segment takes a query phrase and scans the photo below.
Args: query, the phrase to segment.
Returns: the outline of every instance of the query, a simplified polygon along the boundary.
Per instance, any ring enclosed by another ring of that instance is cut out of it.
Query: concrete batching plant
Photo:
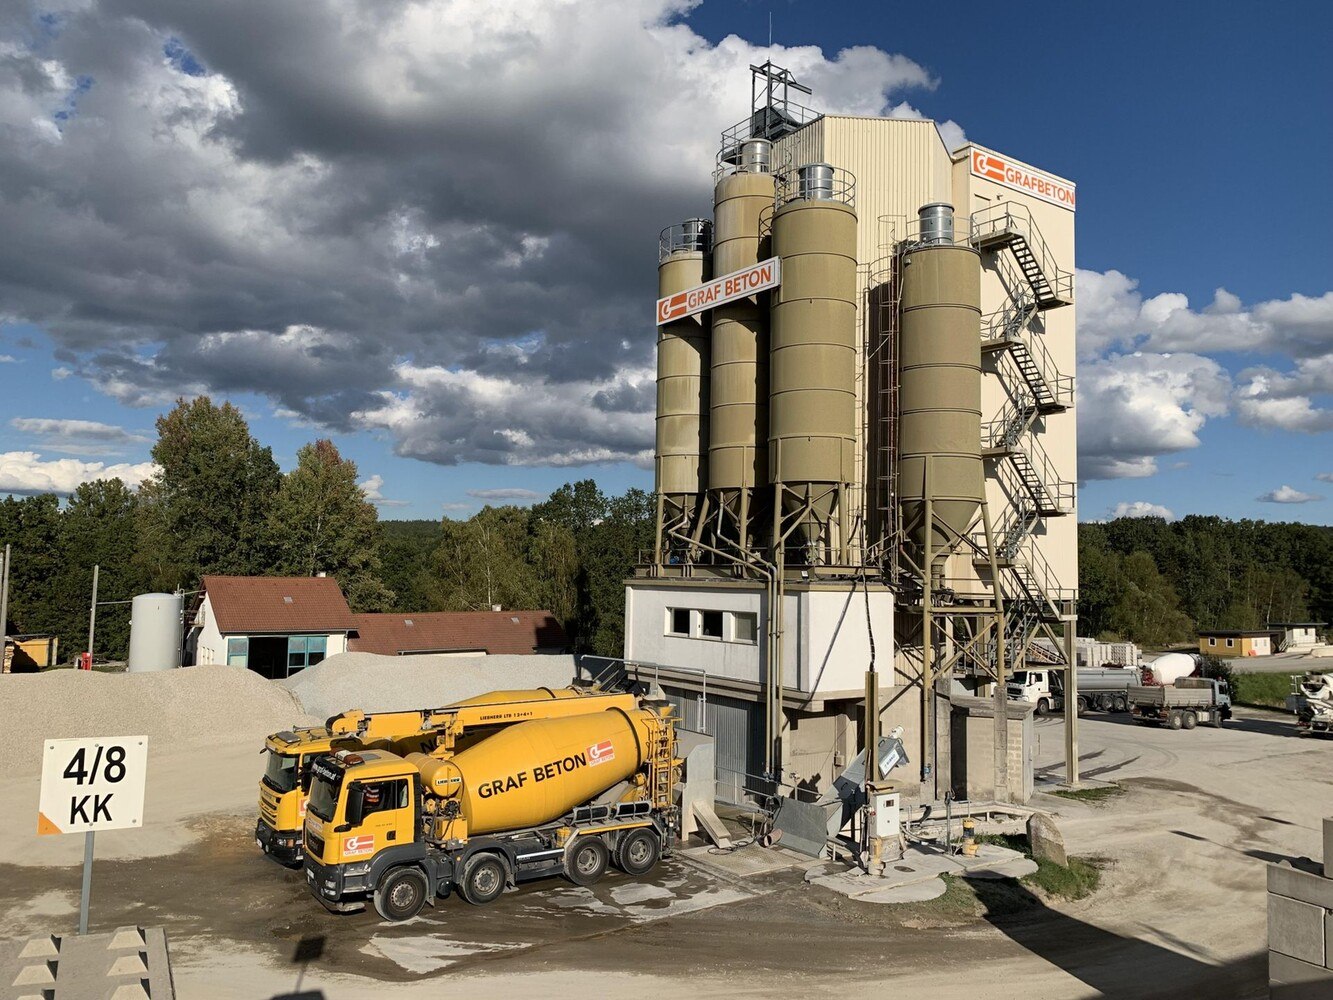
[[[719,794],[725,797],[823,790],[855,754],[865,735],[866,672],[874,672],[882,727],[901,726],[921,781],[903,796],[930,801],[981,784],[1000,798],[1023,798],[1023,747],[1031,723],[1008,729],[1014,710],[1003,700],[1003,678],[1030,660],[1058,664],[1072,642],[1077,573],[1074,507],[1073,309],[1074,184],[976,144],[949,151],[932,121],[821,115],[790,100],[809,90],[768,62],[754,68],[751,114],[722,135],[715,173],[712,219],[696,218],[663,230],[659,243],[656,545],[627,586],[626,661],[649,666],[689,726],[717,738]],[[970,712],[984,710],[994,721],[994,742],[984,763],[955,730]]]

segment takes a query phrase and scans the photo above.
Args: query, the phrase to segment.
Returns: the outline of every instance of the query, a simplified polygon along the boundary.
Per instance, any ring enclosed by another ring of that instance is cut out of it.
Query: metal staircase
[[[983,426],[983,453],[1009,502],[995,527],[996,564],[1002,579],[995,581],[1004,596],[1006,612],[1005,656],[1011,665],[1027,657],[1034,636],[1044,623],[1061,622],[1075,589],[1062,586],[1039,551],[1034,536],[1046,518],[1068,515],[1074,510],[1075,484],[1062,478],[1038,440],[1037,424],[1043,417],[1064,412],[1073,405],[1074,380],[1059,371],[1036,330],[1043,312],[1073,302],[1073,275],[1058,268],[1027,207],[1005,202],[971,217],[971,241],[994,268],[1010,296],[1004,307],[982,320],[982,351],[996,356],[996,368],[1009,398],[999,414]],[[975,559],[978,566],[986,565],[990,558],[980,551]],[[993,644],[987,657],[993,670],[995,653]]]

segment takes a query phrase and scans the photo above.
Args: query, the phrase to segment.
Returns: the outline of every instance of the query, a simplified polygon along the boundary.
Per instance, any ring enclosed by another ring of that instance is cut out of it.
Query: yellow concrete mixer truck
[[[461,750],[517,722],[581,714],[614,708],[634,708],[638,701],[633,695],[580,687],[493,691],[437,709],[374,713],[351,710],[332,717],[323,726],[301,728],[269,735],[264,746],[265,768],[259,786],[259,813],[255,833],[256,847],[284,865],[298,867],[303,859],[302,828],[306,817],[310,763],[319,756],[340,749],[388,749],[401,754],[439,749]]]
[[[386,750],[338,751],[316,759],[305,827],[305,868],[309,890],[335,913],[361,910],[369,901],[385,920],[407,920],[455,890],[474,905],[490,902],[515,883],[561,874],[582,887],[598,881],[610,862],[632,877],[647,874],[674,845],[678,824],[671,794],[680,763],[676,756],[674,721],[668,703],[640,698],[638,707],[519,722],[464,749],[400,755]]]

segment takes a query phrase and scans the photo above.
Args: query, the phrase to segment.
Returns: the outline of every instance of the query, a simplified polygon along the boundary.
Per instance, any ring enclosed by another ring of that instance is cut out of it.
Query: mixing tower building
[[[756,66],[751,115],[721,136],[711,217],[664,229],[659,242],[656,547],[627,585],[625,658],[632,670],[649,671],[678,705],[686,725],[716,737],[720,797],[824,789],[856,753],[863,735],[867,671],[874,671],[883,728],[900,724],[921,785],[904,788],[905,797],[932,800],[969,783],[967,755],[955,752],[952,721],[966,695],[989,694],[1003,706],[1003,678],[1029,661],[1057,662],[1073,637],[1077,573],[1074,390],[1074,184],[974,143],[950,152],[931,121],[819,115],[791,101],[791,92],[810,93],[779,67]],[[1023,797],[1022,781],[1009,773],[1008,709],[996,711],[992,785],[999,798]]]

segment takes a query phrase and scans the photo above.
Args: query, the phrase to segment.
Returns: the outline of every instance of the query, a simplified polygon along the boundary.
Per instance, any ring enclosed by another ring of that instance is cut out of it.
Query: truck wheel
[[[1172,711],[1169,716],[1168,721],[1169,728],[1173,730],[1180,730],[1183,724],[1183,720],[1180,711]]]
[[[633,876],[643,876],[656,867],[661,853],[660,840],[651,830],[640,828],[629,832],[621,838],[615,853],[615,864],[621,871]]]
[[[1088,703],[1084,696],[1078,696],[1076,703],[1077,716],[1081,716],[1085,715],[1088,709]]]
[[[1183,728],[1186,730],[1192,730],[1197,727],[1198,722],[1197,715],[1192,711],[1186,711],[1183,716]]]
[[[1113,711],[1118,712],[1125,712],[1128,708],[1127,699],[1123,696],[1117,696],[1114,702]]]
[[[578,886],[591,886],[600,880],[605,873],[609,860],[609,852],[605,843],[598,837],[589,835],[577,837],[566,851],[564,863],[564,873],[569,880]]]
[[[381,880],[374,893],[374,907],[382,918],[392,921],[402,921],[410,919],[420,912],[427,900],[428,884],[425,874],[417,868],[401,867],[390,872]]]
[[[1038,701],[1035,714],[1040,717],[1044,717],[1048,715],[1050,711],[1049,701],[1043,698]]]
[[[460,886],[460,892],[467,901],[475,905],[484,905],[493,901],[503,893],[506,885],[506,868],[499,858],[492,854],[475,854],[466,863],[463,869]]]

